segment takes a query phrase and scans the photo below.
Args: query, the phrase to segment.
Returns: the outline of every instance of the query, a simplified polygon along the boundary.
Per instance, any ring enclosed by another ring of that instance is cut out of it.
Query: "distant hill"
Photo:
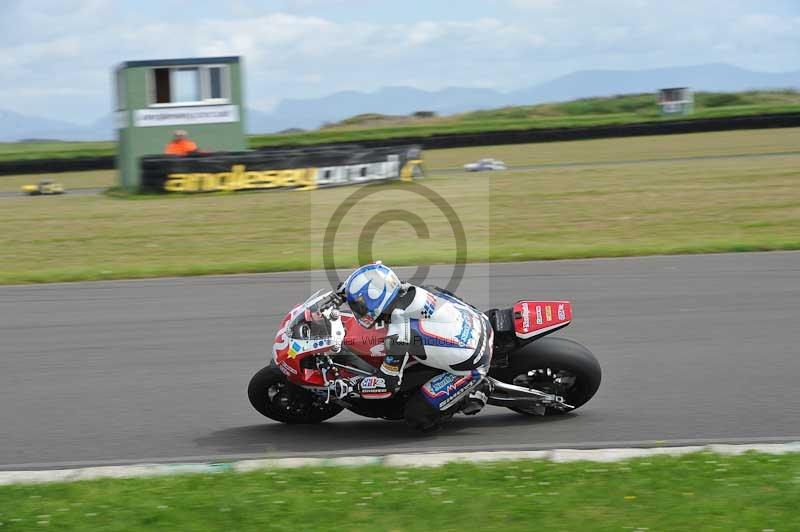
[[[446,127],[450,132],[490,128],[495,130],[542,126],[543,122],[555,127],[569,127],[580,122],[587,126],[591,121],[608,123],[606,117],[613,116],[618,120],[641,121],[658,119],[662,115],[655,104],[656,98],[653,93],[634,93],[622,95],[580,98],[562,102],[510,106],[467,112],[443,117],[406,115],[401,116],[370,113],[357,115],[325,126],[314,133],[322,134],[334,132],[387,128],[398,131],[406,127],[414,127],[414,133],[430,132],[436,129],[443,131]],[[695,92],[693,117],[731,116],[748,114],[796,112],[800,109],[800,90],[784,89],[740,92]],[[268,134],[258,138],[269,138]]]
[[[637,93],[652,93],[663,87],[688,86],[695,90],[732,92],[755,89],[800,88],[800,71],[781,73],[756,72],[725,64],[712,64],[684,67],[676,67],[629,71],[621,70],[597,70],[576,72],[530,88],[504,93],[489,89],[449,88],[431,92],[407,87],[389,87],[370,93],[345,91],[314,99],[283,99],[271,113],[260,112],[250,119],[248,130],[252,133],[273,132],[294,127],[314,129],[328,122],[337,122],[352,116],[373,113],[388,115],[407,115],[419,110],[430,110],[442,115],[517,105],[530,105],[547,102],[560,102],[587,97]]]
[[[547,102],[560,102],[581,98],[636,93],[652,93],[660,87],[689,86],[695,90],[732,92],[754,89],[800,88],[800,71],[777,73],[756,72],[725,64],[704,65],[636,70],[595,70],[575,72],[532,87],[505,93],[489,89],[453,87],[435,91],[427,91],[409,87],[385,87],[373,92],[343,91],[318,98],[284,99],[270,112],[248,109],[246,127],[249,133],[265,133],[293,129],[315,129],[327,123],[338,122],[353,116],[371,113],[387,115],[406,115],[423,110],[443,115],[518,105],[531,105]],[[24,138],[57,138],[63,140],[100,140],[113,138],[113,115],[109,113],[88,126],[0,110],[0,141],[12,141]]]
[[[693,66],[631,71],[619,70],[597,70],[576,72],[530,88],[512,92],[507,95],[506,105],[524,105],[547,102],[561,102],[585,97],[654,92],[660,88],[685,86],[697,91],[735,92],[757,89],[769,89],[800,88],[800,71],[777,73],[756,72],[725,64],[709,64]]]
[[[405,115],[422,110],[430,110],[440,114],[451,114],[488,107],[503,105],[505,95],[491,89],[449,88],[431,92],[409,87],[387,87],[371,93],[345,91],[314,99],[286,99],[279,102],[272,112],[266,113],[262,112],[250,113],[248,120],[248,131],[252,133],[271,132],[292,128],[315,129],[328,122],[334,122],[356,115],[370,113],[377,113],[389,115]]]
[[[0,109],[0,141],[14,141],[22,139],[31,139],[44,138],[65,140],[72,135],[77,126],[69,122],[48,119]]]
[[[10,142],[22,140],[51,140],[55,139],[65,141],[102,140],[107,140],[113,138],[113,117],[110,113],[87,126],[79,125],[71,122],[49,119],[0,109],[0,142]]]

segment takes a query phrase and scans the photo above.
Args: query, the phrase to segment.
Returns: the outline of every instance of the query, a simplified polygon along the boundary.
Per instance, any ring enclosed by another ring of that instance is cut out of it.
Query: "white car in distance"
[[[504,162],[496,159],[489,158],[485,158],[473,163],[464,164],[464,170],[472,172],[496,170],[504,170],[507,168]]]

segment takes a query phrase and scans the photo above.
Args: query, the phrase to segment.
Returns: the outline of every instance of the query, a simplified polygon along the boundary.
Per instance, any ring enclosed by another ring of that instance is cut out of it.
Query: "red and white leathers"
[[[383,316],[387,325],[386,356],[382,365],[374,376],[357,379],[351,391],[365,399],[380,399],[389,397],[395,392],[401,381],[403,368],[410,358],[414,358],[421,363],[434,368],[440,369],[444,372],[423,385],[420,392],[427,403],[436,411],[445,411],[462,402],[481,384],[488,370],[493,347],[493,331],[486,316],[473,307],[444,291],[427,289],[403,283],[397,298]],[[476,413],[485,403],[485,393],[475,392],[483,396],[478,407],[469,413]]]

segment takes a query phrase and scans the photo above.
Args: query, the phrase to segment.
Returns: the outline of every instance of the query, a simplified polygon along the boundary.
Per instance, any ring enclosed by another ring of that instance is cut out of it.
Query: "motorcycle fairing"
[[[288,326],[304,309],[301,304],[287,314],[281,324],[273,346],[274,361],[280,370],[286,375],[288,380],[297,384],[307,384],[323,386],[324,382],[319,371],[300,366],[302,359],[309,355],[324,352],[330,349],[330,338],[327,342],[322,339],[296,339],[290,337],[291,332],[287,330]]]
[[[332,343],[330,338],[304,339],[291,338],[290,324],[308,309],[304,304],[300,304],[288,313],[282,321],[273,346],[273,354],[275,363],[286,376],[289,381],[299,385],[325,386],[325,382],[321,373],[317,368],[304,367],[302,360],[308,356],[330,352]],[[385,355],[384,342],[387,328],[381,324],[368,329],[361,327],[351,313],[342,312],[342,318],[347,334],[344,344],[345,349],[361,357],[372,366],[379,367]],[[345,377],[351,377],[356,375],[343,371]]]
[[[374,365],[379,366],[385,355],[385,339],[387,332],[387,326],[382,322],[378,322],[369,329],[362,327],[351,313],[341,312],[342,320],[346,330],[346,335],[343,346],[349,351],[359,356],[368,357],[368,361]]]
[[[570,301],[541,301],[521,300],[514,305],[513,310],[515,333],[518,338],[527,339],[547,334],[569,325],[572,319],[572,311]]]
[[[476,370],[466,375],[457,375],[450,373],[443,373],[431,379],[422,386],[423,398],[434,408],[442,411],[447,409],[466,396],[466,393],[476,385],[482,378],[481,374]]]

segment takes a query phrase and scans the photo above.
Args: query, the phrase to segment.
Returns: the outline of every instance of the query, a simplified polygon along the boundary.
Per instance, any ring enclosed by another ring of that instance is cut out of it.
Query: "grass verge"
[[[734,457],[700,453],[681,457],[655,457],[607,464],[584,462],[560,464],[543,461],[525,461],[475,465],[453,464],[437,468],[401,469],[377,467],[270,470],[244,474],[224,473],[141,479],[92,481],[58,484],[0,486],[0,520],[4,530],[56,529],[61,531],[212,530],[360,531],[501,530],[505,532],[536,530],[588,530],[597,531],[648,530],[693,531],[704,530],[800,530],[800,515],[795,508],[800,497],[800,454],[774,456],[751,453]]]
[[[443,198],[457,213],[467,237],[467,259],[474,262],[740,251],[800,249],[800,153],[800,128],[573,142],[536,145],[430,151],[427,156],[431,177],[420,182]],[[42,282],[314,269],[323,267],[322,250],[326,225],[338,208],[349,203],[355,187],[306,192],[226,193],[199,196],[137,197],[126,200],[104,196],[76,196],[0,199],[0,283]],[[393,265],[453,263],[456,249],[449,221],[435,206],[410,194],[401,186],[383,186],[343,217],[335,242],[335,264],[346,268],[362,262],[357,243],[368,239],[367,221],[390,210],[405,209],[419,216],[430,232],[418,238],[405,222],[390,219],[374,228],[374,255]],[[491,174],[443,173],[437,171],[486,155],[504,158],[511,164],[580,160],[586,165],[513,170]],[[648,157],[659,161],[636,162]]]

